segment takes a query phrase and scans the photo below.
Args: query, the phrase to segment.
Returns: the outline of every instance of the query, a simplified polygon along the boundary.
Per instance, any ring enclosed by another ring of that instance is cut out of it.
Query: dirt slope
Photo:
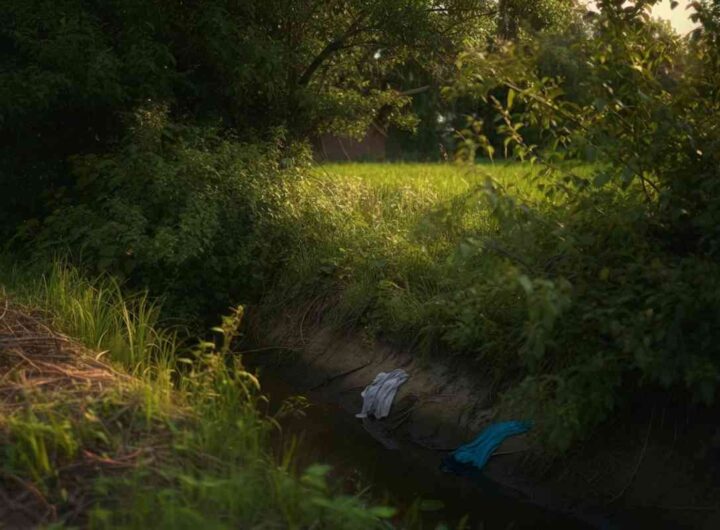
[[[577,515],[601,528],[687,528],[708,530],[720,527],[720,427],[717,410],[703,410],[676,404],[661,394],[622,413],[598,431],[594,437],[562,459],[549,459],[529,434],[507,440],[481,473],[508,492],[554,510]],[[286,315],[275,323],[270,333],[257,333],[264,338],[261,347],[282,346],[272,358],[264,356],[265,371],[290,383],[299,392],[308,393],[313,401],[338,403],[350,416],[361,409],[360,391],[381,371],[403,368],[411,375],[399,392],[390,417],[382,421],[365,421],[365,431],[389,450],[418,448],[426,452],[424,458],[439,463],[448,450],[472,439],[498,415],[495,407],[498,397],[488,378],[435,359],[431,362],[421,362],[411,351],[395,348],[360,335],[335,331],[322,325],[306,326],[298,334],[297,317]]]

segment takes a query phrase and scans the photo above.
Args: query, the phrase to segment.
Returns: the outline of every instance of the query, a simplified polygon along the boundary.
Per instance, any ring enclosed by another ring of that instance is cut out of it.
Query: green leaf
[[[370,509],[369,512],[374,516],[381,519],[387,519],[393,517],[398,511],[394,508],[386,506],[378,506]]]
[[[602,171],[604,172],[598,172],[593,180],[593,184],[598,188],[602,187],[609,182],[611,176],[608,172]]]
[[[518,281],[527,294],[531,294],[532,293],[534,289],[532,281],[525,275],[521,275],[519,276],[518,277]]]

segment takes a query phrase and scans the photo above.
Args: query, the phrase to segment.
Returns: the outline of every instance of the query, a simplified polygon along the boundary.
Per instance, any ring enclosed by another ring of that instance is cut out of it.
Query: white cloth
[[[410,377],[403,369],[396,369],[388,373],[382,372],[377,375],[371,384],[364,389],[361,393],[363,400],[362,411],[355,416],[358,418],[365,418],[371,415],[378,419],[385,418],[389,413],[394,399],[400,386]]]

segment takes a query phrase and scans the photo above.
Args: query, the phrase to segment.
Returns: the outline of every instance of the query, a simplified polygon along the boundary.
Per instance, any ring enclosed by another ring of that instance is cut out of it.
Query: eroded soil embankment
[[[577,516],[601,528],[677,528],[720,529],[720,432],[717,411],[702,410],[674,403],[661,393],[613,418],[583,445],[561,459],[548,459],[528,435],[507,439],[475,481],[489,479],[502,491],[548,509]],[[423,363],[406,350],[398,349],[358,334],[349,334],[319,325],[298,332],[297,319],[287,315],[274,323],[270,332],[253,333],[254,342],[262,347],[279,347],[274,356],[263,355],[262,367],[265,381],[278,378],[316,403],[334,404],[351,418],[361,407],[360,391],[380,372],[403,367],[411,377],[400,389],[389,417],[381,421],[356,420],[370,443],[379,443],[388,451],[414,451],[428,467],[436,468],[447,451],[470,440],[496,417],[496,396],[489,379],[463,371],[439,360]]]

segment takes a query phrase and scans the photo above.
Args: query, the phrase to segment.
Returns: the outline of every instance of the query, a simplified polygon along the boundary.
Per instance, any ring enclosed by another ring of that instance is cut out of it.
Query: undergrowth
[[[283,310],[320,313],[325,323],[350,329],[362,328],[433,359],[450,359],[488,373],[502,393],[502,406],[514,415],[534,417],[541,440],[559,452],[588,435],[630,396],[641,394],[644,388],[660,386],[678,394],[678,398],[712,404],[720,378],[716,349],[720,319],[717,262],[669,245],[660,235],[642,186],[607,183],[600,187],[595,184],[605,174],[603,165],[560,163],[556,169],[521,163],[459,165],[387,164],[322,165],[309,170],[302,150],[287,150],[282,141],[263,148],[238,145],[216,139],[188,144],[181,140],[164,143],[165,156],[147,179],[129,179],[153,152],[129,147],[102,160],[122,184],[102,202],[70,207],[67,217],[60,210],[40,232],[37,256],[62,245],[89,268],[127,277],[128,284],[167,297],[166,315],[207,318],[234,303],[252,304],[260,309],[258,321],[267,326]],[[132,374],[146,371],[167,374],[163,341],[141,330],[128,341],[154,345],[147,351],[125,354]],[[93,347],[112,336],[83,321],[70,331],[89,335]],[[155,308],[141,297],[130,301],[143,319],[157,316]],[[183,190],[167,195],[179,172],[201,193]],[[183,205],[158,226],[152,222],[159,208],[171,211],[175,203]],[[109,204],[132,204],[133,217],[113,208]],[[135,234],[133,241],[118,242],[116,232]],[[178,251],[154,252],[168,243]],[[62,306],[63,293],[49,297]],[[108,295],[120,292],[111,285],[104,288]]]
[[[716,263],[697,256],[679,254],[656,239],[641,187],[607,185],[600,190],[591,184],[604,167],[563,163],[559,171],[519,163],[464,166],[399,164],[346,164],[321,166],[292,190],[293,209],[280,218],[297,237],[295,246],[283,250],[288,256],[277,286],[269,291],[264,302],[268,316],[284,306],[324,307],[325,321],[348,328],[365,327],[391,341],[413,345],[417,352],[459,361],[491,374],[504,392],[503,407],[515,414],[535,417],[541,439],[553,450],[563,450],[588,434],[628,397],[648,386],[660,386],[678,393],[679,398],[712,404],[720,376],[713,340],[717,339],[720,271]]]
[[[258,380],[244,368],[240,357],[229,350],[242,320],[242,308],[235,311],[213,330],[217,340],[188,348],[180,343],[176,333],[159,327],[158,308],[144,296],[125,297],[116,283],[106,278],[87,282],[77,271],[59,264],[39,281],[30,279],[29,272],[4,266],[0,280],[4,292],[3,365],[1,440],[6,457],[0,470],[0,487],[21,484],[28,493],[11,505],[22,512],[36,512],[36,524],[82,525],[92,528],[344,528],[348,529],[387,528],[385,521],[395,513],[391,508],[369,506],[361,497],[337,493],[327,478],[328,467],[317,465],[303,471],[295,468],[292,450],[276,456],[270,450],[270,439],[283,415],[296,412],[289,403],[274,416],[268,416]],[[48,374],[55,376],[52,387],[46,386]],[[92,350],[74,345],[75,339]]]

